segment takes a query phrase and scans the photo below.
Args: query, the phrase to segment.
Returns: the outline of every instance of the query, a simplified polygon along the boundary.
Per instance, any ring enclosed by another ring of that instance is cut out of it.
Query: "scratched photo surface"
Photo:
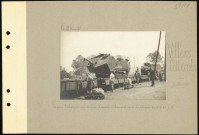
[[[60,73],[60,99],[63,100],[116,100],[124,99],[145,100],[166,100],[166,81],[165,38],[166,36],[164,31],[151,31],[121,32],[117,31],[113,32],[109,31],[105,32],[100,31],[84,32],[79,32],[61,31],[61,58]]]

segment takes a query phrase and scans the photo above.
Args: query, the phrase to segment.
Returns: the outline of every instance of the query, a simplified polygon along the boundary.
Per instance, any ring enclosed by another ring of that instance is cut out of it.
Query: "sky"
[[[124,55],[129,57],[130,59],[131,65],[133,68],[134,64],[133,59],[135,59],[135,66],[141,68],[139,67],[143,65],[143,63],[147,62],[146,57],[149,53],[156,51],[158,46],[160,31],[146,31],[148,32],[141,31],[129,32],[131,31],[126,32],[120,31],[110,31],[112,32],[106,31],[108,32],[102,31],[104,32],[98,31],[92,32],[86,31],[88,32],[62,32],[61,35],[61,66],[65,68],[67,72],[72,71],[73,71],[73,68],[71,67],[73,59],[75,59],[80,53],[83,57],[87,57],[93,54],[97,55],[100,53],[110,54],[113,56],[120,55]],[[161,34],[161,39],[160,43],[159,52],[163,57],[164,59],[165,53],[165,33],[163,30]]]

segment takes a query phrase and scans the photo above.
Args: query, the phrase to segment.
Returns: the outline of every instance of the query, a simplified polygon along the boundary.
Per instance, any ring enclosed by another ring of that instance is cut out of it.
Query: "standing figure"
[[[111,90],[112,93],[114,88],[114,83],[113,79],[115,78],[114,71],[112,71],[110,75],[110,79],[109,77],[110,80]]]
[[[159,81],[162,81],[162,75],[163,74],[159,73]]]
[[[132,87],[132,80],[128,77],[126,77],[126,80],[124,89],[128,89]]]
[[[141,81],[141,75],[139,71],[138,72],[139,84]]]
[[[91,93],[92,90],[94,85],[92,76],[87,72],[86,74],[87,88],[87,92],[90,93]]]
[[[139,84],[141,77],[141,76],[138,70],[135,72],[136,83],[137,82]]]
[[[151,86],[154,86],[156,84],[154,83],[155,75],[154,71],[151,66],[150,71],[150,79],[152,82]]]
[[[150,71],[148,71],[148,76],[150,82]]]

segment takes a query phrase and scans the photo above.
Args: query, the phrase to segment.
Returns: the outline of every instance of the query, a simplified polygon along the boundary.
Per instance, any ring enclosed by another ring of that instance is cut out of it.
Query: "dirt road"
[[[112,92],[108,91],[109,92],[105,92],[105,100],[124,100],[128,99],[143,100],[165,100],[166,98],[166,82],[163,82],[155,81],[155,86],[151,87],[151,82],[145,82],[138,84],[134,84],[134,87],[126,90],[124,90],[124,87],[119,87],[121,88],[116,89]],[[80,97],[74,99],[84,100],[85,99],[84,96],[80,96]]]
[[[149,100],[165,100],[166,98],[166,82],[162,82],[156,81],[155,84],[155,86],[151,87],[151,82],[145,82],[138,84],[134,84],[134,87],[126,90],[122,87],[114,90],[114,92],[106,92],[105,95],[105,100],[115,100],[120,99],[118,100],[127,99],[132,99]]]

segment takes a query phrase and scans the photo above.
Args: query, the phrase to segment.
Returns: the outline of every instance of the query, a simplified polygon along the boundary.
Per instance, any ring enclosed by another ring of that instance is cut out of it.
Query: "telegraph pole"
[[[165,57],[164,70],[164,79],[166,82],[166,41],[165,43]],[[166,36],[165,34],[165,38],[166,40]]]
[[[157,61],[159,53],[159,49],[161,36],[161,32],[160,30],[159,41],[157,51],[156,59],[155,64],[154,71],[154,75],[156,73],[156,69]]]

